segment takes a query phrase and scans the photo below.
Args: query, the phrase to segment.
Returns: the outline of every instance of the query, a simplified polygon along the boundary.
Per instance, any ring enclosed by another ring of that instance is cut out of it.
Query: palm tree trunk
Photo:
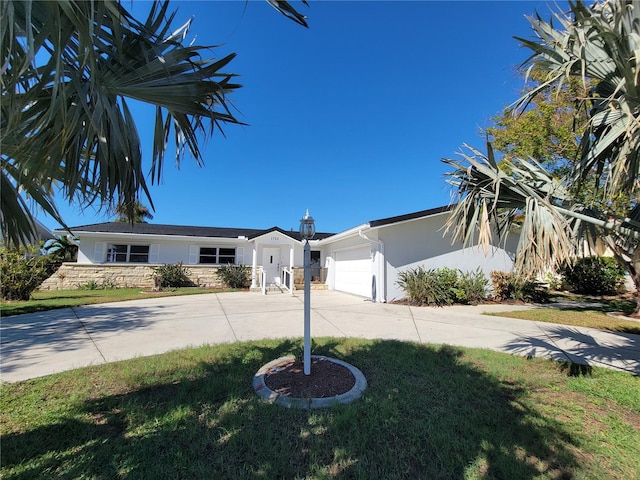
[[[603,239],[616,260],[629,274],[633,282],[635,289],[635,294],[634,294],[636,305],[634,310],[631,315],[640,318],[640,248],[633,247],[627,248],[620,244],[619,245],[613,237],[609,236]]]
[[[632,316],[636,317],[640,317],[640,274],[639,276],[640,268],[640,248],[635,248],[631,260],[631,266],[633,271],[630,272],[635,288],[635,297],[636,305],[634,310]]]

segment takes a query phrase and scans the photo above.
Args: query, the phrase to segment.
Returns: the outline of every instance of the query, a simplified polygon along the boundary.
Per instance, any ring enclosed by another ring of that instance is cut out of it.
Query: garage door
[[[335,252],[335,275],[334,288],[337,290],[362,296],[369,298],[372,296],[372,260],[370,254],[370,246],[368,246],[358,248]]]

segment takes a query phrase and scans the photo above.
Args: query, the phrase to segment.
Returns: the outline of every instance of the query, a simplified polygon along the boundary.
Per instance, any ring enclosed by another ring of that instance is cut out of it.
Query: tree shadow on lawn
[[[361,400],[331,409],[309,411],[289,409],[264,403],[253,393],[251,379],[260,366],[281,356],[299,351],[299,341],[263,341],[232,345],[232,355],[219,358],[217,347],[204,347],[198,351],[210,351],[210,359],[189,364],[193,350],[172,352],[176,368],[159,384],[138,387],[134,391],[80,402],[75,410],[53,424],[2,438],[2,462],[6,479],[70,478],[142,478],[165,479],[377,478],[394,479],[419,478],[571,478],[579,463],[572,451],[578,450],[580,438],[566,427],[532,407],[521,385],[500,381],[462,358],[462,352],[456,348],[427,346],[401,342],[318,339],[313,353],[337,357],[361,368],[370,385]],[[99,381],[101,368],[92,371],[88,382]],[[140,373],[140,386],[146,380]]]
[[[601,332],[597,338],[579,329],[561,326],[545,327],[546,337],[530,336],[521,337],[507,345],[504,349],[512,353],[530,358],[540,356],[550,358],[566,364],[572,374],[589,374],[591,366],[598,366],[611,367],[628,372],[637,376],[640,375],[640,335],[615,332]]]

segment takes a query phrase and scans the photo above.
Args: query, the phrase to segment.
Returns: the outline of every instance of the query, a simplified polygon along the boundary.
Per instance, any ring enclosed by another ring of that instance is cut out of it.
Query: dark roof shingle
[[[243,236],[251,239],[275,230],[281,233],[297,240],[301,240],[300,232],[292,231],[286,231],[278,227],[274,227],[267,229],[230,228],[222,227],[187,226],[141,223],[130,224],[126,222],[107,222],[73,227],[69,228],[74,234],[83,232],[92,233],[117,233],[151,235],[186,236],[199,237],[224,238],[237,238]],[[317,233],[314,239],[321,239],[333,235],[333,233]]]

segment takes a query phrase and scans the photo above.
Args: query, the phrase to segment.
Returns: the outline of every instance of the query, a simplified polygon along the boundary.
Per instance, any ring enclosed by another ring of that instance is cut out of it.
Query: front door
[[[280,278],[280,248],[266,247],[263,250],[263,260],[262,264],[264,272],[265,272],[267,285],[272,284],[278,285],[281,283]]]

